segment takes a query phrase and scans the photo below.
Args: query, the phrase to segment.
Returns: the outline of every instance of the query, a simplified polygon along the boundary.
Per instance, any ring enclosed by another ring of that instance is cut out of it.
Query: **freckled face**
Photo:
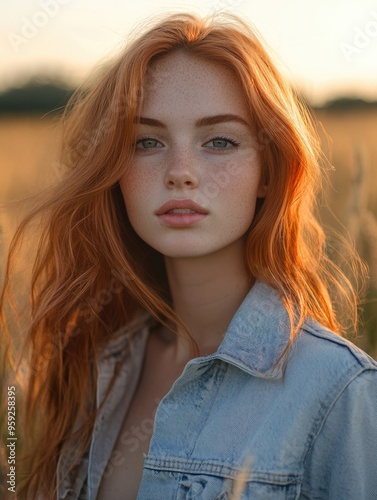
[[[167,257],[198,257],[216,252],[234,244],[239,244],[253,220],[257,198],[266,195],[261,179],[261,166],[253,138],[252,125],[248,116],[240,85],[228,68],[181,53],[173,53],[156,62],[150,69],[154,80],[146,83],[146,94],[141,114],[142,118],[158,120],[162,124],[138,123],[135,156],[132,164],[120,182],[129,220],[136,233],[149,245]],[[201,216],[194,213],[181,215],[175,211],[161,216],[158,212],[163,203],[172,200],[192,200],[202,207],[206,213]],[[198,123],[201,119],[219,115],[235,115],[240,121],[225,120],[218,123]]]

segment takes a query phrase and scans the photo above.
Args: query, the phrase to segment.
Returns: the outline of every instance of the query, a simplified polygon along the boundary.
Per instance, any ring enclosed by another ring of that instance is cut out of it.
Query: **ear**
[[[268,190],[268,185],[263,177],[263,175],[260,180],[257,192],[257,198],[265,198],[266,195]]]

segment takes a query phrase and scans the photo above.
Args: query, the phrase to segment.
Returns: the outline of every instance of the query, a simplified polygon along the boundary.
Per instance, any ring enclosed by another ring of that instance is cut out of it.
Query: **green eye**
[[[227,137],[225,137],[219,136],[212,139],[209,143],[212,142],[214,146],[214,149],[231,149],[237,147],[240,143],[234,140]],[[227,147],[227,143],[231,145],[230,147]]]
[[[136,144],[136,148],[139,149],[151,149],[160,146],[157,146],[157,143],[161,144],[158,140],[148,137],[144,138],[142,138],[137,141]],[[138,147],[139,143],[143,145],[143,147]]]
[[[224,139],[215,139],[212,141],[215,146],[226,147],[226,146],[229,141],[228,141]]]

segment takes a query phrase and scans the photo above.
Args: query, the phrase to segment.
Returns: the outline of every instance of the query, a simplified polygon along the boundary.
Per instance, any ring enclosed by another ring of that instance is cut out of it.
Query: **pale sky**
[[[37,73],[60,75],[77,83],[98,63],[115,53],[122,47],[129,31],[144,19],[160,12],[176,12],[191,11],[204,15],[219,9],[229,10],[245,18],[256,26],[276,55],[282,68],[314,103],[338,94],[362,95],[377,100],[377,0],[185,0],[181,1],[137,0],[0,0],[0,88]]]

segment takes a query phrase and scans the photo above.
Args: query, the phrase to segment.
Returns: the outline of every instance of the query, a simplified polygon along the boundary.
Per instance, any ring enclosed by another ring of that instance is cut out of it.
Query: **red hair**
[[[162,257],[139,238],[128,221],[118,182],[133,159],[134,119],[139,115],[146,90],[153,88],[155,76],[150,65],[175,49],[230,68],[241,84],[254,126],[268,192],[248,232],[245,247],[245,263],[251,278],[257,278],[270,285],[280,293],[289,314],[293,341],[306,317],[310,316],[336,332],[342,332],[329,297],[345,296],[348,311],[355,312],[356,297],[350,284],[340,271],[326,256],[324,234],[314,215],[315,201],[321,178],[319,143],[309,113],[277,70],[254,29],[235,15],[225,14],[204,19],[194,14],[174,14],[162,18],[129,43],[123,52],[87,86],[76,92],[63,115],[64,130],[61,163],[66,167],[64,176],[22,222],[11,245],[1,302],[3,316],[13,261],[26,228],[37,218],[41,219],[42,229],[31,281],[31,318],[25,342],[30,367],[25,412],[29,434],[35,422],[42,422],[43,432],[35,425],[38,440],[25,445],[30,457],[30,473],[22,489],[33,499],[38,491],[52,499],[56,493],[56,468],[60,447],[71,437],[75,422],[82,418],[84,425],[74,437],[78,456],[88,448],[95,416],[96,356],[99,350],[118,330],[146,309],[160,322],[184,326],[176,316],[172,307]]]

